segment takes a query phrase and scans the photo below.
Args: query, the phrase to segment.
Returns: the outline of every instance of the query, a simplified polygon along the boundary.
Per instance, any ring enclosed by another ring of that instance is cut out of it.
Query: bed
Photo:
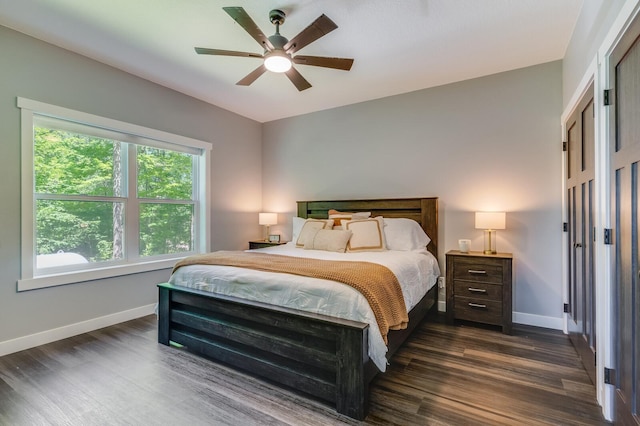
[[[361,420],[366,417],[368,405],[368,388],[371,381],[381,369],[370,356],[370,324],[232,296],[162,282],[159,287],[159,313],[158,342],[167,345],[173,343],[184,346],[189,350],[332,404],[339,413]],[[298,201],[298,218],[327,218],[329,210],[356,212],[371,212],[371,216],[382,216],[386,218],[407,218],[415,220],[430,238],[427,250],[437,257],[437,198],[409,198],[401,199],[318,201]],[[390,358],[425,316],[437,307],[437,284],[432,286],[408,313],[409,324],[404,330],[389,330],[386,359]]]

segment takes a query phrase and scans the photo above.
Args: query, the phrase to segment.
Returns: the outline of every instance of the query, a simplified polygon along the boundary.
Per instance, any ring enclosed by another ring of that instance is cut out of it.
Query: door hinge
[[[615,385],[615,369],[611,369],[606,367],[604,367],[604,383],[606,384]]]
[[[568,224],[567,222],[563,222],[562,229],[563,227],[563,232],[568,232]]]
[[[563,141],[562,144],[562,151],[565,152],[568,150],[568,143],[565,141]]]
[[[565,313],[569,313],[570,311],[570,305],[568,303],[564,303],[563,308],[563,312]]]
[[[611,102],[610,95],[610,89],[605,89],[603,92],[603,102],[604,106],[608,106],[611,105],[610,100]]]
[[[612,229],[606,228],[604,230],[604,244],[607,245],[611,245],[613,244],[612,239]]]

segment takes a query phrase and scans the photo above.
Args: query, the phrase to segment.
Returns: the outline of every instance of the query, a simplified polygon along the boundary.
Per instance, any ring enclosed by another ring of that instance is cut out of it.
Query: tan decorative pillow
[[[329,219],[334,219],[334,226],[341,226],[343,220],[361,219],[365,219],[371,217],[371,212],[342,212],[332,209],[328,211],[328,215]]]
[[[382,216],[368,219],[360,219],[342,222],[343,229],[354,232],[347,245],[347,252],[378,251],[386,251],[386,245],[384,231],[384,222]]]
[[[301,229],[297,240],[296,241],[296,247],[304,247],[307,238],[311,237],[316,234],[314,233],[321,229],[331,229],[333,226],[333,220],[315,219],[307,219]]]
[[[311,237],[307,238],[303,249],[311,249],[345,253],[347,243],[352,235],[352,231],[336,230],[320,229]]]

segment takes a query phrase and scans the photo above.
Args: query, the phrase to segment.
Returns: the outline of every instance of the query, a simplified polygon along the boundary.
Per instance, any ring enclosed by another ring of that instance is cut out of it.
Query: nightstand
[[[261,240],[257,240],[259,241],[250,241],[249,244],[249,248],[250,250],[263,248],[281,245],[287,243],[283,242],[272,242]]]
[[[510,334],[512,327],[512,253],[499,253],[492,255],[486,255],[481,252],[475,252],[463,253],[455,249],[446,253],[446,315],[448,323],[452,323],[457,319],[501,326],[503,333]]]

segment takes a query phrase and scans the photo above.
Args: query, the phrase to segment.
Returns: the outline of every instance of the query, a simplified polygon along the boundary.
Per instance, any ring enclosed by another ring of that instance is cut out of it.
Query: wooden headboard
[[[329,209],[348,212],[371,211],[372,217],[379,216],[394,218],[410,218],[419,223],[431,240],[427,248],[437,259],[438,231],[438,197],[424,198],[385,199],[353,200],[315,201],[298,201],[298,217],[307,218],[327,218]]]

